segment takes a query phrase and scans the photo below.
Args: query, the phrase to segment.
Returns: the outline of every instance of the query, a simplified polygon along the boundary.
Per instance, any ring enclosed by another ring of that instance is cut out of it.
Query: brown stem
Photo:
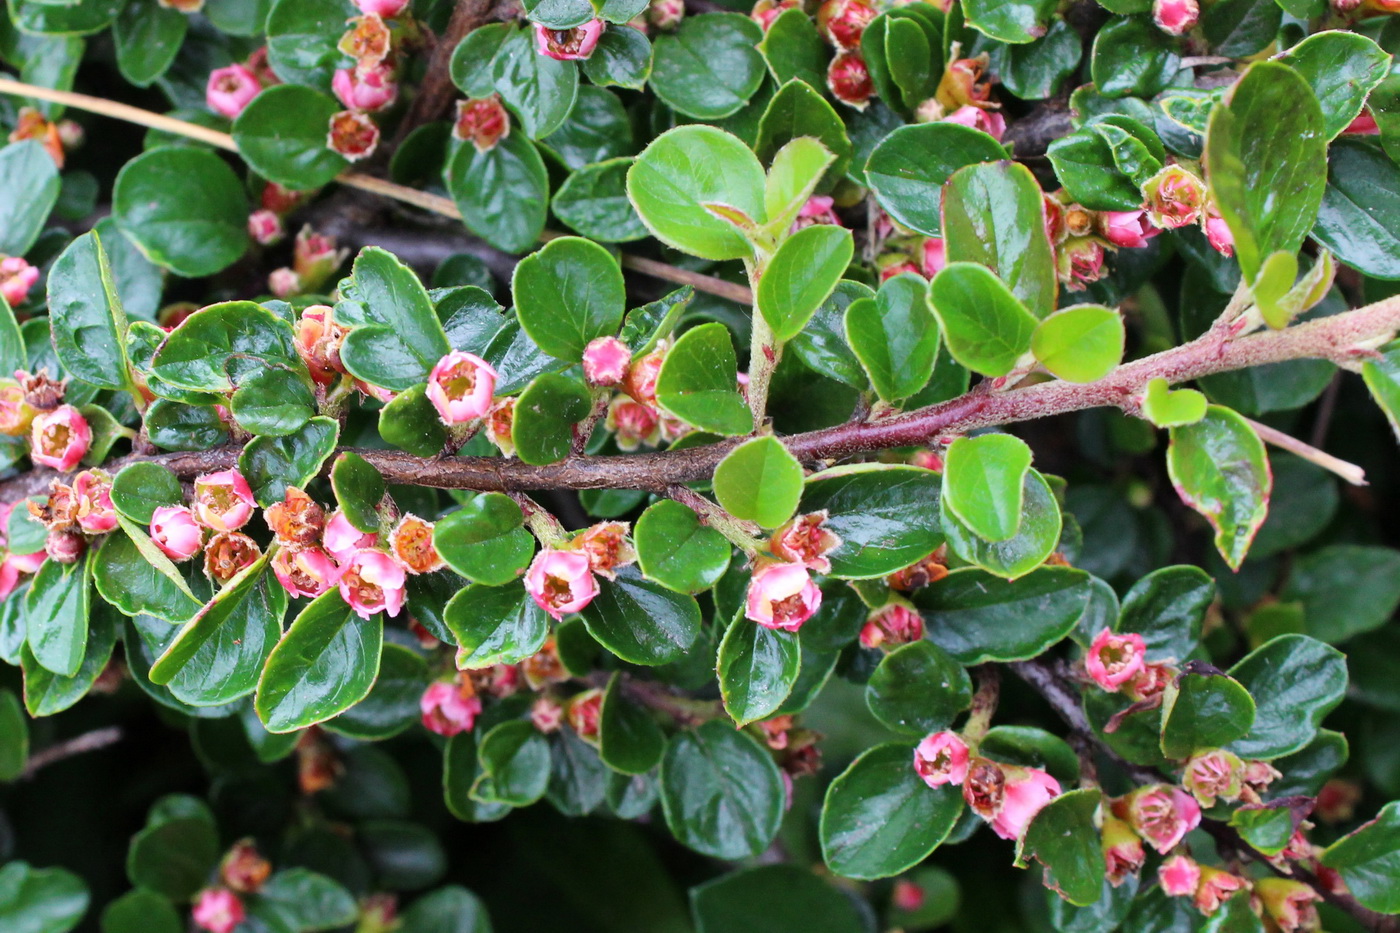
[[[91,731],[48,747],[31,755],[26,763],[21,778],[30,779],[40,770],[52,764],[83,754],[113,745],[122,739],[123,734],[120,728],[113,726]]]
[[[964,737],[970,744],[979,743],[989,730],[999,702],[1001,683],[1000,669],[994,664],[983,664],[973,670],[978,688],[973,697],[969,715],[962,731]]]
[[[423,79],[416,94],[395,135],[394,148],[416,127],[440,119],[446,114],[456,92],[450,73],[450,63],[455,49],[470,32],[495,18],[498,0],[457,0],[445,31],[436,41],[431,52]]]

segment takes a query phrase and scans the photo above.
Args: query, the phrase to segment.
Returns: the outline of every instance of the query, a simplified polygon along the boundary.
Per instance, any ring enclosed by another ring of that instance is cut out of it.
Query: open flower
[[[307,547],[289,548],[284,547],[277,552],[272,561],[273,572],[277,579],[290,594],[297,597],[314,598],[328,591],[337,584],[340,574],[339,569],[326,551],[319,547]]]
[[[914,769],[929,787],[937,787],[946,784],[962,784],[968,774],[969,762],[969,748],[958,733],[946,730],[928,735],[916,746],[914,754]]]
[[[536,555],[524,577],[525,588],[540,608],[558,621],[568,614],[581,611],[598,595],[599,589],[587,554],[579,551],[564,551],[546,547]]]
[[[631,353],[627,346],[614,336],[596,338],[585,347],[582,362],[584,375],[590,385],[608,387],[619,384],[625,377],[630,367]]]
[[[1166,859],[1158,869],[1158,878],[1163,892],[1169,896],[1180,897],[1194,896],[1200,882],[1201,870],[1197,863],[1188,856],[1178,854]]]
[[[859,639],[862,646],[868,648],[886,647],[891,648],[917,641],[924,637],[925,629],[922,617],[914,610],[904,604],[891,603],[872,614],[861,630]]]
[[[428,522],[408,512],[400,520],[389,534],[389,542],[392,552],[410,573],[416,574],[429,573],[445,567],[445,563],[435,547],[433,539],[434,523]]]
[[[746,617],[767,628],[795,633],[821,606],[822,592],[801,563],[785,562],[780,563],[764,563],[755,570],[749,586],[746,601]]]
[[[239,532],[226,531],[216,533],[209,541],[205,549],[205,573],[219,583],[226,583],[243,570],[255,563],[261,556],[261,550],[253,539]]]
[[[77,522],[84,532],[94,535],[107,533],[114,529],[119,521],[111,498],[112,478],[102,470],[84,470],[74,479],[73,492],[77,499]]]
[[[572,542],[573,547],[587,555],[590,567],[593,572],[610,580],[615,579],[617,568],[636,562],[636,550],[627,537],[628,525],[620,522],[603,522],[590,527],[577,536]]]
[[[25,301],[30,291],[40,276],[40,270],[20,257],[0,256],[0,295],[12,308],[17,307]]]
[[[226,888],[210,888],[200,892],[192,909],[191,918],[197,926],[212,933],[230,933],[247,918],[243,903],[234,892]]]
[[[1115,246],[1122,248],[1142,248],[1148,246],[1148,240],[1161,232],[1149,222],[1145,210],[1133,211],[1107,211],[1100,214],[1098,218],[1101,235]]]
[[[643,444],[652,444],[657,441],[660,431],[660,420],[655,410],[624,395],[617,395],[610,403],[604,426],[614,433],[614,439],[619,449],[625,452],[635,450]]]
[[[599,732],[602,705],[604,693],[601,689],[594,688],[578,694],[571,698],[566,705],[566,715],[568,723],[580,737],[586,740],[596,740]]]
[[[344,515],[343,511],[337,510],[326,524],[323,534],[322,543],[326,550],[339,562],[345,563],[356,550],[373,547],[377,541],[377,534],[370,532],[362,532],[355,528]]]
[[[410,0],[355,0],[355,4],[362,13],[377,15],[381,17],[390,18],[397,16],[409,5]]]
[[[481,357],[461,351],[453,351],[445,356],[433,367],[428,380],[427,395],[445,424],[450,425],[466,423],[486,416],[491,409],[494,390],[498,376],[496,370]]]
[[[217,532],[230,531],[240,528],[250,519],[256,504],[250,488],[246,480],[236,468],[198,477],[194,483],[194,513],[201,523]]]
[[[426,729],[440,735],[451,736],[470,731],[482,709],[482,703],[471,684],[470,679],[464,677],[458,680],[433,682],[420,697],[421,720]]]
[[[1143,669],[1146,647],[1143,637],[1136,633],[1116,634],[1104,627],[1095,637],[1085,657],[1085,667],[1091,679],[1103,690],[1115,692],[1125,683],[1138,674]]]
[[[1205,183],[1193,173],[1180,165],[1172,164],[1162,169],[1141,187],[1147,202],[1148,217],[1155,226],[1165,229],[1174,229],[1197,222],[1206,203],[1207,191]]]
[[[1002,839],[1019,839],[1023,837],[1033,818],[1047,803],[1061,792],[1060,784],[1050,775],[1041,769],[1010,766],[1002,766],[1006,776],[1003,801],[999,811],[991,821],[992,830]]]
[[[589,58],[596,47],[605,27],[604,21],[594,18],[578,26],[567,29],[554,29],[538,24],[534,25],[536,49],[538,53],[557,60],[580,60]]]
[[[91,430],[84,416],[72,405],[62,405],[52,410],[40,413],[33,418],[30,428],[31,458],[35,463],[65,472],[74,469],[87,453],[92,439]]]
[[[1182,777],[1182,784],[1203,807],[1213,807],[1219,798],[1227,802],[1238,800],[1242,792],[1245,767],[1243,762],[1237,755],[1222,749],[1211,749],[1198,752],[1191,757],[1185,765]]]
[[[398,85],[394,78],[393,68],[382,62],[370,68],[344,68],[336,71],[332,80],[332,89],[335,95],[347,109],[362,112],[376,112],[391,106],[398,97]]]
[[[484,98],[476,98],[459,101],[456,106],[456,116],[452,130],[454,137],[465,142],[470,142],[478,152],[484,153],[493,149],[501,139],[509,135],[511,123],[509,114],[497,94]]]
[[[1292,879],[1269,877],[1255,881],[1254,891],[1265,910],[1283,933],[1299,933],[1318,929],[1320,924],[1315,901],[1321,900],[1321,895],[1308,885]]]
[[[362,548],[353,552],[342,569],[338,588],[346,603],[362,618],[367,619],[381,611],[394,618],[401,612],[405,598],[406,570],[386,552],[368,548]]]
[[[1114,809],[1115,814],[1127,820],[1137,833],[1162,854],[1167,853],[1201,822],[1201,808],[1190,795],[1179,788],[1163,784],[1142,786],[1120,800]]]
[[[774,555],[786,561],[798,563],[817,573],[830,573],[831,565],[828,555],[841,545],[841,538],[825,526],[829,515],[825,510],[795,516],[778,528],[771,537],[770,545]]]
[[[171,560],[179,562],[189,559],[200,550],[203,540],[204,529],[198,522],[192,510],[182,505],[172,506],[162,506],[155,509],[150,526],[150,536],[153,542]]]
[[[230,119],[238,117],[261,89],[261,83],[254,73],[241,64],[232,64],[210,72],[206,87],[206,104],[212,110]]]
[[[373,154],[379,142],[380,130],[373,120],[365,114],[352,110],[343,110],[330,117],[327,138],[327,147],[351,162],[363,160]]]

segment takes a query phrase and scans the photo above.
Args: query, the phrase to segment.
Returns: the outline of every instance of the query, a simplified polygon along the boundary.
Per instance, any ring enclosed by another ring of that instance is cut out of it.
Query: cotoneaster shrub
[[[1400,929],[1400,769],[1396,422],[1400,409],[1400,171],[1400,4],[1385,0],[824,0],[762,0],[751,10],[700,0],[10,0],[0,16],[0,369],[0,769],[0,929],[6,933],[311,933],[688,933],[869,933],[900,930],[1246,933]]]

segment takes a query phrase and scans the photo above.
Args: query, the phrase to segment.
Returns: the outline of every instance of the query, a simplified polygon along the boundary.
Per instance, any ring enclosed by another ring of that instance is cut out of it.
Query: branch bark
[[[78,755],[104,748],[119,742],[123,736],[121,729],[114,726],[91,731],[40,750],[29,757],[21,777],[27,780],[40,770],[50,765]]]
[[[456,47],[468,33],[497,17],[498,0],[458,0],[446,28],[433,47],[423,79],[416,94],[395,135],[394,144],[395,149],[414,128],[443,117],[447,112],[456,91],[450,76],[450,62]]]

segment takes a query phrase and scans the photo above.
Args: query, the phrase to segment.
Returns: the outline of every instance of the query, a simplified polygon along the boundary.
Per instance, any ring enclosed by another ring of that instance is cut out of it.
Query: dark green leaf
[[[937,513],[941,482],[937,474],[917,468],[891,465],[862,464],[838,467],[812,475],[806,481],[800,506],[802,513],[827,512],[823,527],[837,535],[841,542],[829,555],[834,576],[856,579],[883,577],[929,554],[943,542]]]
[[[869,184],[879,203],[896,221],[917,232],[940,237],[944,227],[940,211],[942,186],[954,172],[964,166],[1007,158],[1005,149],[986,133],[956,124],[936,122],[902,127],[889,134],[870,154],[865,170]]]
[[[1183,500],[1207,519],[1215,530],[1215,545],[1232,569],[1238,569],[1267,514],[1272,478],[1263,444],[1248,423],[1236,413],[1220,406],[1209,406],[1204,418],[1194,424],[1172,428],[1167,458],[1168,472]]]
[[[804,867],[793,865],[768,865],[724,875],[691,890],[691,908],[699,933],[865,933],[869,928],[868,918],[848,895]]]
[[[972,697],[972,684],[966,670],[936,644],[922,640],[898,647],[883,658],[867,683],[865,694],[867,706],[880,721],[896,731],[924,735],[947,728],[959,713],[969,708]]]
[[[332,117],[342,109],[339,102],[318,90],[296,84],[284,84],[263,89],[234,120],[232,133],[239,152],[252,169],[268,179],[294,190],[315,189],[327,184],[348,167],[347,159],[327,146],[327,131]]]
[[[468,229],[497,248],[510,252],[524,252],[536,242],[543,231],[549,204],[549,179],[540,153],[522,130],[513,131],[484,154],[471,145],[459,145],[451,156],[444,171],[444,184],[454,200]]]
[[[667,825],[679,841],[698,852],[718,858],[733,859],[755,856],[764,851],[777,833],[783,810],[784,792],[778,769],[767,752],[746,734],[718,721],[709,721],[693,731],[675,734],[669,741],[661,767],[662,800]]]
[[[581,613],[590,635],[619,658],[634,664],[651,665],[665,664],[681,658],[695,642],[700,633],[700,613],[695,600],[690,596],[673,592],[655,583],[642,579],[635,567],[622,567],[613,581],[600,580],[600,593]]]
[[[549,633],[549,619],[520,585],[488,586],[477,584],[462,589],[449,601],[444,612],[444,618],[460,646],[457,665],[465,669],[485,668],[497,664],[515,664],[539,651]]]
[[[54,348],[65,370],[77,378],[110,389],[126,389],[131,385],[125,343],[127,324],[121,301],[117,294],[106,254],[94,230],[74,240],[55,261],[48,277],[48,298]]]
[[[148,151],[125,164],[118,175],[113,193],[113,211],[121,231],[131,238],[152,261],[184,277],[200,277],[220,271],[242,257],[248,245],[247,224],[248,208],[242,185],[225,161],[211,151],[187,147],[162,147]]]
[[[520,394],[513,413],[511,436],[518,456],[524,463],[540,465],[556,462],[568,456],[572,450],[575,426],[586,418],[592,407],[591,392],[577,379],[553,373],[546,373],[535,378]]]
[[[1196,750],[1222,747],[1243,738],[1250,730],[1255,718],[1255,705],[1247,690],[1237,680],[1217,671],[1192,672],[1189,668],[1165,689],[1162,708],[1161,747],[1164,755],[1176,759],[1188,759]]]
[[[1339,872],[1353,895],[1367,908],[1389,914],[1400,913],[1400,851],[1400,802],[1392,802],[1384,807],[1375,819],[1331,845],[1322,855],[1322,864]]]
[[[40,665],[56,674],[71,677],[77,673],[82,663],[87,642],[90,604],[90,561],[87,557],[71,564],[61,564],[51,559],[45,560],[34,577],[25,598],[29,648]]]
[[[732,547],[720,532],[704,524],[691,508],[673,500],[663,499],[650,506],[637,521],[633,533],[640,566],[646,576],[677,592],[693,594],[709,589],[719,581],[730,564]]]
[[[666,738],[651,712],[645,707],[632,702],[627,696],[622,676],[619,672],[610,679],[604,696],[599,725],[599,750],[603,762],[615,770],[630,775],[645,775],[660,763],[665,750]]]
[[[720,645],[717,666],[720,688],[726,710],[739,727],[770,716],[781,706],[791,692],[799,674],[801,655],[797,634],[766,628],[741,615],[731,623]]]
[[[40,141],[22,140],[0,148],[0,254],[23,256],[37,240],[59,196],[61,184],[58,169]]]
[[[743,15],[731,13],[709,13],[685,17],[676,33],[659,35],[654,46],[651,88],[664,103],[680,113],[702,120],[712,120],[734,114],[756,93],[765,75],[765,62],[755,47],[764,36],[757,23]]]
[[[1034,817],[1018,850],[1018,862],[1033,858],[1044,866],[1044,884],[1072,904],[1083,906],[1098,901],[1104,884],[1105,860],[1095,819],[1103,794],[1097,789],[1078,789],[1062,794],[1049,802]]]
[[[929,639],[965,665],[994,661],[1021,660],[1039,655],[1069,634],[1088,605],[1092,579],[1082,571],[1056,567],[1045,567],[1014,581],[1002,580],[978,569],[960,569],[915,594],[914,601],[925,617]]]
[[[239,458],[239,469],[248,481],[258,504],[264,508],[285,498],[286,487],[293,486],[304,489],[321,471],[322,466],[334,451],[339,431],[338,422],[328,417],[316,416],[291,435],[276,438],[264,436],[254,438],[244,449]]]

